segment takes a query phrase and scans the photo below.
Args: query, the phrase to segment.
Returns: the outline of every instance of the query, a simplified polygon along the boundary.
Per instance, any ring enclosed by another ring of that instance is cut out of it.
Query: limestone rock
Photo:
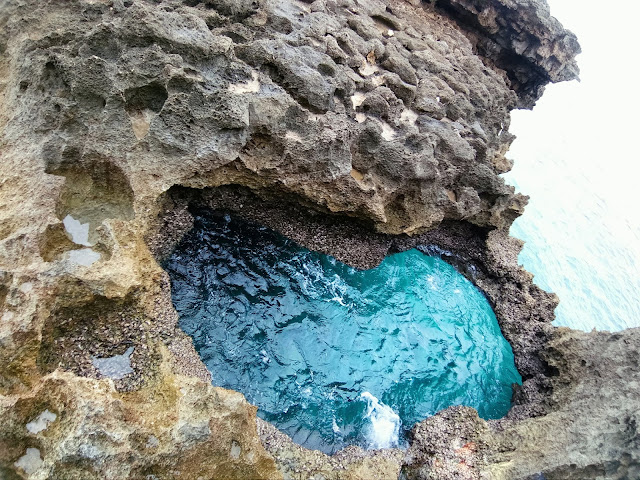
[[[540,0],[436,0],[436,5],[441,9],[452,14],[463,29],[472,32],[478,53],[490,59],[500,68],[506,71],[512,87],[518,93],[521,107],[531,107],[541,95],[545,86],[549,81],[554,82],[576,79],[579,72],[575,57],[581,51],[575,34],[565,30],[555,18],[551,17],[547,3]]]
[[[248,404],[241,394],[210,386],[195,379],[169,374],[134,392],[122,394],[116,390],[112,381],[83,378],[66,372],[56,371],[42,379],[29,395],[14,399],[7,398],[0,406],[4,426],[0,435],[0,471],[4,478],[18,478],[11,470],[35,479],[64,478],[93,479],[150,478],[279,478],[273,460],[266,453],[256,435],[255,416],[256,408]],[[55,418],[38,431],[28,428],[29,422],[41,415],[41,411],[53,412]]]
[[[39,3],[13,0],[4,7],[4,46],[11,71],[3,91],[6,103],[24,114],[14,115],[4,138],[15,145],[26,135],[46,173],[68,179],[55,205],[58,216],[70,213],[94,215],[95,203],[101,203],[101,218],[131,219],[140,208],[140,197],[154,198],[173,184],[199,188],[222,184],[263,185],[299,196],[330,211],[372,218],[380,231],[414,233],[431,228],[444,219],[464,219],[478,225],[505,228],[513,221],[512,206],[523,201],[497,174],[509,167],[504,155],[513,137],[508,134],[509,111],[516,106],[518,89],[510,78],[519,72],[476,53],[478,39],[433,6],[371,0],[357,7],[347,2],[257,2],[249,8],[213,2],[89,2],[55,3],[43,8]],[[559,46],[560,27],[536,11],[519,24],[532,24],[551,39],[556,66],[543,49],[513,53],[511,44],[502,48],[518,58],[532,56],[555,80],[572,77],[574,49]],[[501,38],[509,38],[509,32],[498,29]]]
[[[508,228],[527,202],[498,176],[511,168],[505,154],[514,136],[508,133],[510,111],[517,106],[532,106],[547,82],[575,78],[577,41],[550,16],[544,3],[534,0],[445,0],[432,2],[377,0],[71,0],[67,1],[7,0],[0,4],[0,416],[0,477],[5,478],[275,478],[395,478],[402,469],[413,478],[447,470],[463,477],[525,478],[537,469],[549,477],[618,478],[637,473],[636,383],[622,381],[637,365],[637,335],[557,333],[550,325],[557,298],[536,288],[530,275],[516,265],[520,243],[508,237]],[[274,227],[295,240],[362,268],[375,265],[389,252],[417,246],[454,264],[488,295],[524,379],[508,418],[486,425],[467,409],[447,411],[417,427],[409,458],[401,450],[370,452],[352,447],[330,457],[298,447],[267,423],[256,426],[256,410],[239,394],[211,386],[211,376],[177,323],[167,275],[158,264],[191,226],[190,207],[196,205],[232,211]],[[106,357],[120,359],[126,368],[103,368]],[[604,434],[607,449],[587,443]],[[462,435],[476,438],[474,448],[457,440]]]

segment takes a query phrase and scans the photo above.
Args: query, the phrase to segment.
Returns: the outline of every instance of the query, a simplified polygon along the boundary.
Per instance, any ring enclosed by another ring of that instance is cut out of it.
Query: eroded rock
[[[630,353],[639,340],[633,331],[617,335],[556,332],[550,325],[557,299],[533,286],[530,276],[516,265],[520,244],[506,233],[527,202],[498,176],[511,167],[504,155],[513,137],[508,133],[509,112],[518,105],[531,107],[547,82],[575,78],[577,44],[538,1],[318,1],[79,0],[43,3],[32,0],[9,0],[0,6],[0,321],[0,476],[14,478],[396,478],[401,470],[418,479],[440,474],[437,458],[459,478],[526,478],[539,471],[550,477],[621,478],[636,471],[635,383],[622,380],[636,360]],[[168,279],[158,263],[192,225],[188,207],[194,204],[236,212],[267,225],[304,244],[359,267],[373,266],[391,251],[419,246],[454,263],[488,295],[525,381],[507,418],[487,425],[466,409],[444,412],[417,428],[410,456],[398,450],[368,452],[352,447],[332,457],[303,449],[265,423],[256,424],[255,410],[240,394],[213,387],[189,339],[178,329]],[[93,361],[127,354],[130,365],[111,379]],[[605,432],[607,449],[587,444]],[[73,259],[86,249],[91,261]],[[475,436],[473,448],[458,437]],[[613,422],[614,408],[624,416]]]

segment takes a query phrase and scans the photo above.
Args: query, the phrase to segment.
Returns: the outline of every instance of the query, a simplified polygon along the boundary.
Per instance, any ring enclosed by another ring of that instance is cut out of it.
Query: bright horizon
[[[515,161],[513,170],[505,176],[508,184],[517,184],[518,190],[531,196],[530,204],[514,230],[529,230],[529,243],[524,247],[533,255],[543,256],[548,270],[539,265],[538,270],[525,261],[525,267],[536,272],[536,283],[559,294],[562,302],[571,302],[572,289],[581,290],[580,282],[570,282],[546,277],[554,268],[559,276],[577,262],[592,264],[594,273],[610,286],[619,281],[640,285],[640,273],[633,265],[640,265],[640,216],[636,194],[640,172],[640,153],[636,144],[639,136],[640,96],[636,87],[640,71],[637,61],[639,45],[635,24],[640,15],[640,4],[618,0],[602,8],[599,1],[549,0],[552,15],[577,35],[583,51],[578,57],[582,80],[549,85],[533,111],[513,111],[510,131],[518,137],[507,156]],[[627,294],[625,298],[631,307],[615,314],[628,316],[620,326],[640,326],[640,302]],[[588,330],[592,328],[605,329],[596,317],[571,326]],[[599,302],[613,301],[605,290]],[[619,263],[606,272],[608,263],[614,260]],[[582,291],[587,298],[598,293]],[[611,272],[613,281],[604,276]]]

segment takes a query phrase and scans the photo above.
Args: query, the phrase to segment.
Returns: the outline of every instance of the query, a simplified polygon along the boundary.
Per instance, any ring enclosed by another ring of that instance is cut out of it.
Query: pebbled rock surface
[[[512,167],[505,154],[513,137],[508,131],[510,110],[533,105],[547,82],[576,78],[577,41],[550,16],[544,2],[532,0],[394,0],[7,0],[0,3],[0,416],[0,478],[136,479],[205,478],[634,478],[638,470],[638,332],[583,334],[550,326],[557,298],[534,287],[531,275],[516,266],[520,243],[508,236],[508,228],[527,202],[498,176]],[[255,409],[238,393],[214,387],[190,340],[178,329],[168,278],[158,263],[192,225],[189,210],[193,205],[232,211],[274,228],[303,244],[364,269],[378,263],[387,253],[416,246],[450,261],[481,288],[490,300],[525,381],[514,393],[514,406],[505,420],[485,423],[471,409],[451,408],[417,425],[409,451],[368,452],[352,447],[330,457],[298,447],[272,426],[256,420]],[[99,366],[116,360],[127,363],[116,376]]]
[[[520,107],[531,107],[540,96],[549,81],[554,82],[570,80],[576,78],[579,72],[574,56],[580,52],[580,47],[574,34],[565,30],[555,18],[550,16],[548,4],[537,0],[434,0],[436,7],[450,14],[469,35],[479,54],[490,59],[497,67],[506,71],[513,89],[518,92]]]
[[[5,7],[4,34],[8,59],[21,58],[20,64],[10,64],[12,83],[6,89],[7,100],[26,112],[14,119],[5,139],[15,144],[27,130],[38,136],[38,156],[48,174],[64,177],[111,177],[117,186],[112,193],[97,185],[85,195],[110,197],[103,207],[108,218],[132,219],[141,195],[151,197],[175,184],[197,188],[222,184],[265,185],[300,196],[327,210],[373,219],[378,230],[394,234],[426,231],[445,219],[465,220],[480,226],[507,228],[527,201],[496,175],[511,168],[504,155],[513,137],[508,132],[509,112],[517,105],[519,89],[509,77],[512,71],[494,67],[490,58],[477,55],[477,34],[467,36],[455,23],[429,4],[378,1],[306,2],[293,1],[213,2],[208,1],[32,3],[13,1]],[[72,204],[80,194],[66,187],[58,206],[58,214],[91,207]],[[517,68],[535,76],[542,66],[529,66],[525,49]],[[559,33],[539,24],[554,46]],[[536,62],[547,65],[541,53],[535,53]],[[519,21],[527,23],[539,17],[530,15]],[[556,58],[553,49],[546,50],[549,57]],[[571,57],[575,48],[562,53]]]

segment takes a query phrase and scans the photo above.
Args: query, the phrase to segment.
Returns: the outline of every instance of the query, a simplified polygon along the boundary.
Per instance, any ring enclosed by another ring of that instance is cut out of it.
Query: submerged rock
[[[498,176],[511,167],[504,155],[513,137],[508,132],[510,109],[533,105],[547,82],[575,78],[577,41],[549,16],[545,3],[533,0],[436,1],[326,0],[307,2],[279,0],[77,0],[58,2],[7,0],[0,5],[0,416],[0,478],[396,478],[403,467],[407,476],[447,478],[439,465],[466,465],[446,474],[453,478],[536,478],[633,478],[637,471],[637,381],[637,332],[582,334],[550,327],[557,298],[539,290],[516,264],[520,244],[506,233],[527,202]],[[188,337],[178,328],[167,276],[158,263],[193,225],[188,208],[195,205],[231,211],[274,228],[302,244],[360,267],[377,265],[387,253],[424,245],[461,269],[489,298],[524,380],[508,418],[486,425],[469,413],[444,412],[420,425],[407,455],[394,449],[370,452],[351,447],[331,457],[301,448],[266,423],[256,424],[255,408],[236,392],[214,388]],[[104,378],[91,359],[118,356],[131,346],[130,372],[120,378]],[[478,435],[477,450],[457,440],[444,444],[442,439]]]

